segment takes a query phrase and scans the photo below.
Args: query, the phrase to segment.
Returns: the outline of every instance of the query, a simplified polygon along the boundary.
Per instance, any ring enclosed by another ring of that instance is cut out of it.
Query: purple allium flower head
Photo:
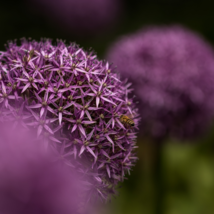
[[[78,196],[82,188],[77,176],[65,167],[61,167],[54,162],[54,156],[49,153],[44,153],[39,146],[35,144],[40,142],[36,139],[34,134],[20,127],[18,127],[11,132],[11,123],[1,123],[0,126],[0,200],[0,213],[9,214],[76,214],[81,210],[82,206],[81,196]]]
[[[54,148],[67,165],[73,167],[72,162],[74,159],[79,172],[86,176],[90,187],[88,193],[88,198],[92,198],[97,197],[106,199],[110,193],[114,193],[114,189],[118,182],[124,179],[125,174],[130,171],[137,158],[134,151],[135,147],[136,132],[138,125],[138,114],[132,99],[128,97],[130,90],[129,85],[119,80],[116,72],[108,63],[98,60],[94,53],[85,51],[74,44],[67,46],[61,41],[55,46],[48,40],[39,42],[23,40],[19,47],[14,43],[10,42],[6,52],[1,52],[0,61],[0,109],[2,113],[1,119],[12,121],[14,128],[21,125],[27,129],[33,127],[37,133],[38,138],[42,140],[44,146],[48,148]],[[132,115],[134,126],[125,123],[119,118],[123,115]]]
[[[64,31],[70,32],[70,33],[84,36],[85,35],[98,35],[102,32],[105,32],[113,27],[120,16],[121,12],[122,2],[121,0],[90,0],[90,3],[86,0],[32,0],[30,7],[32,7],[32,2],[38,10],[36,11],[41,11],[44,16],[48,20],[56,26],[57,26]]]
[[[142,131],[146,132],[155,137],[163,137],[169,134],[181,137],[192,137],[201,132],[208,124],[213,114],[214,76],[214,55],[211,47],[198,36],[188,30],[182,28],[177,26],[172,27],[152,28],[137,32],[138,33],[124,37],[111,46],[107,54],[107,58],[116,65],[123,78],[128,78],[132,81],[136,94],[139,99],[143,126]]]

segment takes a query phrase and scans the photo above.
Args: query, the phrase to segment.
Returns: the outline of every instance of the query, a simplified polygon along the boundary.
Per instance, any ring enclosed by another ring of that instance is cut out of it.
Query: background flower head
[[[78,213],[80,209],[84,207],[84,202],[81,198],[80,193],[81,195],[82,187],[80,181],[74,171],[71,173],[70,169],[58,165],[55,161],[55,157],[52,152],[47,153],[39,147],[40,142],[36,139],[36,135],[31,131],[18,127],[12,131],[11,128],[12,124],[7,122],[8,123],[0,123],[0,204],[0,213],[9,214],[56,214],[62,213],[63,214],[74,214]]]
[[[43,17],[47,19],[51,25],[56,26],[63,31],[74,35],[78,35],[84,37],[84,35],[92,35],[94,36],[99,35],[103,32],[106,32],[111,29],[117,23],[119,18],[121,14],[122,0],[91,0],[90,3],[86,0],[40,0],[33,0],[29,2],[31,3],[30,7],[32,7],[32,2],[36,9],[36,10],[41,12]]]
[[[182,137],[198,135],[208,125],[213,114],[214,76],[214,55],[211,48],[202,38],[190,31],[177,26],[156,28],[150,28],[122,38],[111,46],[107,54],[107,58],[116,65],[118,70],[123,78],[128,78],[133,82],[133,86],[140,102],[140,109],[142,118],[143,132],[149,132],[151,136],[160,137],[170,134]]]

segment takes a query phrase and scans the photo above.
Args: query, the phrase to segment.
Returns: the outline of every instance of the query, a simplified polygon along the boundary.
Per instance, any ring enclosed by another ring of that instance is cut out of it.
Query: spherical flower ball
[[[57,45],[53,45],[50,40],[45,40],[40,42],[23,40],[20,46],[12,42],[7,46],[7,51],[1,52],[0,61],[0,104],[1,120],[9,121],[13,123],[13,128],[21,126],[27,129],[32,127],[37,133],[38,138],[42,141],[45,148],[49,148],[54,149],[65,162],[72,167],[72,161],[76,163],[79,172],[91,178],[87,181],[92,184],[88,194],[89,198],[100,198],[107,199],[109,194],[114,193],[115,186],[124,179],[125,175],[129,173],[136,160],[135,148],[139,117],[133,101],[129,95],[131,90],[128,84],[120,80],[115,70],[108,62],[100,61],[93,52],[84,51],[75,44],[66,45],[63,41],[58,41]]]
[[[207,127],[213,115],[214,75],[214,56],[213,51],[209,45],[198,35],[188,30],[178,26],[170,27],[157,27],[149,28],[127,36],[125,36],[111,46],[107,53],[108,60],[116,65],[118,70],[123,78],[127,78],[132,81],[135,92],[140,102],[140,108],[142,119],[142,133],[146,133],[156,138],[164,137],[168,134],[179,137],[193,137],[200,133]]]
[[[0,123],[0,204],[0,213],[9,214],[57,214],[61,213],[64,214],[77,214],[81,210],[83,201],[79,195],[82,190],[82,188],[78,178],[73,171],[72,174],[68,168],[57,165],[54,160],[56,158],[50,153],[45,153],[35,144],[40,142],[35,137],[34,132],[27,131],[19,126],[11,132],[12,123]]]
[[[35,7],[37,11],[39,11],[55,28],[56,26],[60,29],[65,32],[80,36],[89,35],[98,35],[102,32],[109,30],[117,23],[122,11],[122,0],[90,0],[90,3],[86,0],[31,0],[30,3],[30,7],[32,7],[32,2]]]

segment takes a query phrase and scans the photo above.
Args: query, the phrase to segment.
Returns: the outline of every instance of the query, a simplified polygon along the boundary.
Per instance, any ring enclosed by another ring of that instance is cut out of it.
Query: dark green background
[[[124,8],[123,15],[118,25],[99,36],[96,35],[88,37],[87,35],[74,36],[71,29],[63,31],[53,22],[47,20],[45,15],[42,14],[39,8],[32,7],[30,1],[9,0],[0,2],[0,49],[4,51],[4,45],[9,40],[18,39],[22,37],[31,38],[38,40],[42,37],[46,37],[54,39],[59,38],[68,41],[75,41],[85,48],[93,47],[101,59],[104,55],[109,45],[121,35],[132,32],[149,25],[160,25],[179,24],[191,29],[202,35],[210,44],[214,44],[214,1],[206,0],[201,1],[181,0],[143,0],[139,1],[127,0],[123,0]],[[162,167],[161,172],[163,180],[161,186],[164,193],[162,208],[159,213],[170,214],[214,214],[214,134],[211,128],[206,135],[196,140],[182,142],[174,139],[168,139],[164,145],[161,158]],[[118,195],[107,208],[110,209],[105,213],[118,214],[138,214],[142,213],[149,214],[157,213],[155,200],[156,196],[155,179],[156,181],[155,163],[156,145],[147,139],[138,139],[139,150],[138,154],[140,158],[129,179],[123,183]]]

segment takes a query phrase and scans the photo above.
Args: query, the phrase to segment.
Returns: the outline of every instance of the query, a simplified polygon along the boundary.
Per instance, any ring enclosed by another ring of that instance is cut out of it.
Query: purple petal
[[[58,118],[53,118],[48,121],[51,123],[52,123],[58,120]]]
[[[83,111],[85,110],[82,110],[80,116],[80,118],[83,118],[85,112]]]
[[[124,149],[121,144],[117,142],[116,143],[120,149],[125,151],[125,147]]]
[[[15,79],[25,82],[28,82],[28,79],[18,78]]]
[[[112,119],[112,127],[113,129],[115,125],[115,121],[113,117]]]
[[[15,96],[13,95],[9,95],[8,98],[11,99],[15,99]]]
[[[98,107],[90,107],[87,109],[92,110],[97,110],[102,109],[100,107],[96,108]]]
[[[78,124],[78,127],[80,131],[83,135],[85,138],[86,136],[86,134],[84,129],[81,124]]]
[[[47,110],[56,115],[58,115],[56,113],[53,109],[48,106],[47,109]]]
[[[62,112],[59,112],[59,123],[61,126],[62,118]]]
[[[116,159],[114,158],[122,157],[123,154],[121,153],[117,153],[119,154],[116,154],[112,156],[111,155],[111,160]]]
[[[97,94],[97,92],[90,83],[89,85],[91,89],[94,93],[95,94]]]
[[[85,146],[83,144],[80,150],[79,157],[85,150]]]
[[[38,70],[36,70],[33,74],[33,76],[31,77],[35,78],[38,73]]]
[[[107,102],[112,103],[112,104],[117,106],[114,102],[102,96],[100,97]]]
[[[106,137],[108,140],[112,145],[112,150],[114,153],[114,144],[111,138],[107,135],[106,136]]]
[[[62,143],[60,141],[52,136],[49,136],[49,140],[50,139],[55,142],[60,143]]]
[[[27,83],[23,89],[21,93],[23,93],[30,85],[30,83]]]
[[[109,159],[110,159],[109,155],[104,151],[106,150],[101,150],[101,153]]]
[[[94,130],[93,128],[92,130],[88,135],[87,140],[90,140],[93,134]]]
[[[38,122],[34,121],[33,122],[27,123],[25,124],[29,126],[34,126],[38,124]]]
[[[28,108],[38,108],[42,107],[42,104],[34,104],[36,105],[28,106]]]
[[[34,113],[31,109],[27,109],[30,111],[37,121],[39,121],[39,118],[35,112]]]
[[[106,170],[108,174],[109,178],[111,178],[111,175],[110,170],[108,165],[106,165]]]
[[[94,97],[95,96],[97,95],[93,93],[89,93],[86,95]]]
[[[100,98],[101,97],[96,97],[96,106],[98,107],[99,106]]]
[[[23,73],[28,79],[29,77],[28,73],[24,70],[23,69]]]
[[[43,129],[43,128],[40,124],[37,130],[37,135],[38,137],[41,133]]]
[[[76,121],[72,119],[66,118],[64,119],[72,123],[75,123]]]
[[[103,199],[106,200],[106,198],[101,191],[97,188],[98,189],[96,189]]]
[[[45,109],[43,106],[40,111],[40,117],[42,117],[44,113]]]
[[[87,72],[78,68],[76,68],[76,70],[83,73],[87,73]]]
[[[8,99],[5,99],[5,107],[8,108]]]
[[[65,109],[66,109],[73,105],[73,103],[71,103],[67,104],[67,105],[62,108]]]
[[[54,134],[54,133],[50,128],[49,126],[45,125],[44,126],[44,127],[49,133]]]
[[[121,128],[125,130],[125,128],[118,118],[115,119],[120,126]]]
[[[83,124],[92,124],[96,123],[96,121],[82,121]]]
[[[63,88],[65,89],[61,89],[57,92],[62,93],[63,93],[70,90],[70,88]]]
[[[38,91],[38,88],[36,84],[34,83],[32,83],[33,87],[37,89]]]
[[[106,164],[102,162],[98,167],[99,170],[101,168]]]
[[[42,100],[39,95],[35,92],[34,93],[36,97],[39,101],[40,102],[42,102]]]
[[[66,115],[71,115],[73,114],[65,110],[62,112]]]
[[[86,110],[85,112],[89,120],[92,121],[92,119],[89,112]]]
[[[93,155],[96,160],[97,158],[92,149],[88,146],[86,147],[89,152]]]
[[[102,179],[99,177],[95,176],[94,178],[100,183],[102,183]]]
[[[75,124],[72,129],[71,132],[74,132],[76,130],[77,126],[77,124]]]
[[[2,89],[3,93],[7,94],[6,93],[6,89],[4,84],[2,80]]]
[[[77,156],[77,150],[76,146],[73,147],[74,155],[75,160]]]
[[[46,91],[45,93],[44,100],[46,103],[48,98],[48,93],[50,92]]]

